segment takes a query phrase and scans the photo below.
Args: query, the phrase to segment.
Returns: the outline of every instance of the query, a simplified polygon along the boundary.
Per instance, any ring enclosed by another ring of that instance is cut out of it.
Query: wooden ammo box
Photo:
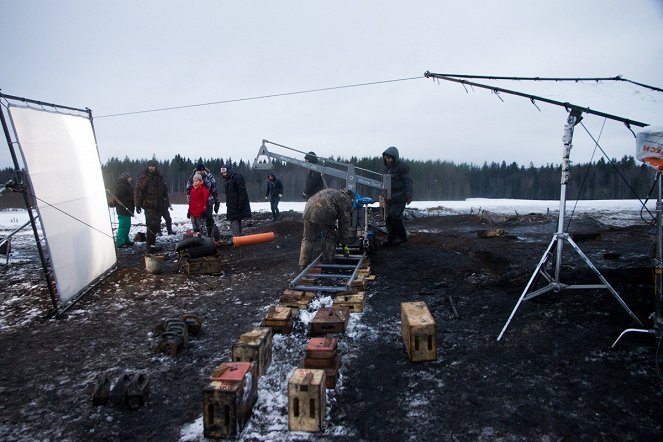
[[[265,374],[271,362],[272,356],[272,329],[267,327],[258,327],[239,336],[239,341],[232,346],[232,358],[233,362],[255,362],[257,366],[256,370],[259,377]]]
[[[437,359],[436,336],[436,324],[427,307],[424,302],[405,302],[401,304],[401,318],[402,334],[406,349],[411,361],[433,361]]]
[[[262,326],[271,328],[274,333],[280,333],[287,334],[291,332],[293,327],[294,321],[293,309],[290,307],[276,305],[270,308],[262,322]]]
[[[341,366],[341,356],[337,351],[337,340],[329,335],[324,338],[311,338],[308,343],[306,349],[306,356],[304,360],[304,368],[317,369],[325,369],[325,387],[329,389],[335,388],[338,377],[338,371]]]
[[[316,432],[321,431],[325,412],[326,403],[325,370],[315,369],[303,369],[299,368],[294,370],[288,382],[288,416],[289,430],[296,431]]]
[[[351,313],[358,313],[363,311],[365,300],[365,292],[360,292],[356,294],[342,294],[338,295],[334,298],[333,305],[336,306],[347,307]]]
[[[255,363],[241,362],[229,362],[223,363],[212,371],[211,382],[203,391],[203,414],[204,436],[208,438],[221,438],[238,435],[250,417],[257,398],[257,376]]]
[[[306,291],[289,289],[285,289],[278,303],[282,306],[301,309],[307,309],[312,299],[315,297],[315,293]]]
[[[311,335],[323,335],[329,333],[344,333],[349,319],[349,309],[346,307],[336,307],[332,306],[331,308],[320,308],[314,317],[310,324]]]
[[[217,256],[204,256],[206,257],[192,259],[188,258],[185,258],[184,263],[185,272],[188,274],[209,274],[222,273],[224,266],[224,262]]]

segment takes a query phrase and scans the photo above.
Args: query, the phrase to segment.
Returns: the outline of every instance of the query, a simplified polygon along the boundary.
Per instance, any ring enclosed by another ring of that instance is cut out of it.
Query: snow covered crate
[[[346,307],[349,309],[350,313],[359,313],[363,311],[365,300],[365,292],[360,292],[356,294],[340,294],[335,297],[333,302],[333,306]]]
[[[324,335],[328,333],[344,333],[349,319],[349,309],[346,307],[334,307],[328,308],[320,308],[314,317],[310,324],[310,331],[311,335]]]
[[[241,362],[227,362],[212,371],[211,382],[203,391],[203,414],[204,436],[208,438],[222,438],[238,435],[248,421],[257,398],[257,375],[255,363]]]
[[[402,334],[406,349],[411,361],[415,362],[420,361],[433,361],[437,359],[436,336],[436,324],[427,307],[424,302],[405,302],[401,304],[401,318]]]
[[[257,372],[258,376],[264,375],[271,362],[272,356],[272,332],[271,328],[265,327],[257,327],[252,330],[241,335],[238,342],[232,345],[232,360],[235,362],[256,362],[257,366]]]
[[[318,432],[322,430],[322,426],[325,413],[326,402],[325,371],[320,369],[295,369],[288,382],[288,419],[290,431],[295,431]]]

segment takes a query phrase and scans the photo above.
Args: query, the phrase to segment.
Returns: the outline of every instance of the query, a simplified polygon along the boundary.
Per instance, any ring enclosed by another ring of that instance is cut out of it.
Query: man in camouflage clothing
[[[144,208],[145,212],[145,221],[147,228],[146,240],[147,254],[156,252],[156,236],[160,229],[161,216],[164,209],[164,191],[166,187],[164,178],[159,172],[157,167],[158,163],[154,160],[149,160],[143,175],[138,180],[136,185],[134,198],[136,207],[136,211],[139,215]]]
[[[323,263],[332,263],[337,243],[347,244],[353,238],[353,234],[350,230],[350,220],[354,193],[348,190],[341,190],[328,188],[319,191],[309,198],[305,206],[303,218],[304,222],[304,228],[300,251],[299,263],[300,269],[305,268],[313,259],[313,253],[314,243],[322,239],[321,249],[322,253],[321,259]]]

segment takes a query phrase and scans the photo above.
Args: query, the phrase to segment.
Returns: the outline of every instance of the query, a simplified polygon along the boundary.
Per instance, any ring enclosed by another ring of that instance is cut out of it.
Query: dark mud
[[[556,229],[556,220],[543,215],[492,218],[461,215],[409,219],[410,240],[401,246],[378,248],[370,268],[377,278],[368,286],[366,311],[354,320],[354,332],[342,338],[343,363],[339,385],[331,394],[323,434],[287,433],[287,410],[278,405],[273,411],[280,425],[263,410],[242,436],[245,440],[660,440],[663,428],[662,389],[656,367],[656,339],[650,334],[629,334],[613,349],[612,343],[623,329],[638,326],[607,290],[570,290],[551,292],[521,304],[501,341],[496,340]],[[183,435],[183,429],[201,418],[203,390],[212,368],[230,358],[230,348],[240,335],[259,323],[295,274],[302,227],[299,214],[290,213],[273,225],[257,214],[244,233],[276,232],[276,242],[221,252],[228,262],[224,274],[188,276],[180,271],[175,253],[169,253],[163,275],[145,274],[141,246],[119,250],[119,270],[68,310],[62,319],[43,319],[51,307],[38,262],[29,260],[1,268],[2,324],[0,331],[0,434],[2,440],[173,440],[196,437],[196,430]],[[654,305],[653,282],[649,251],[654,238],[648,226],[610,227],[588,217],[575,220],[570,231],[577,234],[580,248],[649,329]],[[437,323],[438,361],[411,364],[403,347],[400,325],[400,302],[425,301]],[[150,374],[150,401],[136,412],[108,406],[93,407],[90,400],[96,375],[105,371],[114,382],[125,370]],[[199,314],[204,328],[177,357],[155,353],[158,338],[153,329],[162,320],[186,312]],[[567,245],[560,270],[565,283],[596,283],[596,277]],[[480,239],[478,231],[502,227],[504,236]],[[306,326],[295,326],[293,342],[306,341]],[[159,237],[159,244],[172,251],[176,237]],[[291,348],[294,367],[303,349]]]

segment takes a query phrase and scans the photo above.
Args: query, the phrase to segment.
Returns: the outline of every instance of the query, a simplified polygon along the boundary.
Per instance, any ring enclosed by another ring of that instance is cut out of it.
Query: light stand
[[[502,337],[519,307],[522,302],[551,291],[560,291],[566,289],[607,289],[635,321],[642,324],[638,318],[630,309],[615,290],[601,274],[564,229],[566,205],[566,189],[569,178],[570,163],[569,158],[572,145],[574,126],[578,124],[582,118],[580,110],[573,108],[570,112],[564,127],[563,146],[559,216],[557,230],[538,264],[497,339],[499,341]],[[560,281],[562,254],[564,242],[568,242],[580,257],[595,274],[602,284],[567,285]],[[556,254],[554,272],[554,276],[549,275],[544,268],[545,265],[552,255],[551,251],[556,245]],[[528,293],[538,280],[541,275],[549,282],[546,286]]]
[[[655,272],[655,310],[653,314],[653,329],[638,329],[630,328],[623,331],[615,341],[612,346],[614,348],[620,339],[629,332],[646,333],[655,335],[656,339],[660,340],[663,335],[663,321],[661,315],[661,309],[663,302],[663,246],[662,242],[663,228],[663,214],[662,195],[663,189],[661,181],[661,172],[659,171],[656,176],[657,180],[658,194],[656,205],[657,233],[656,236],[656,254],[653,261]]]

